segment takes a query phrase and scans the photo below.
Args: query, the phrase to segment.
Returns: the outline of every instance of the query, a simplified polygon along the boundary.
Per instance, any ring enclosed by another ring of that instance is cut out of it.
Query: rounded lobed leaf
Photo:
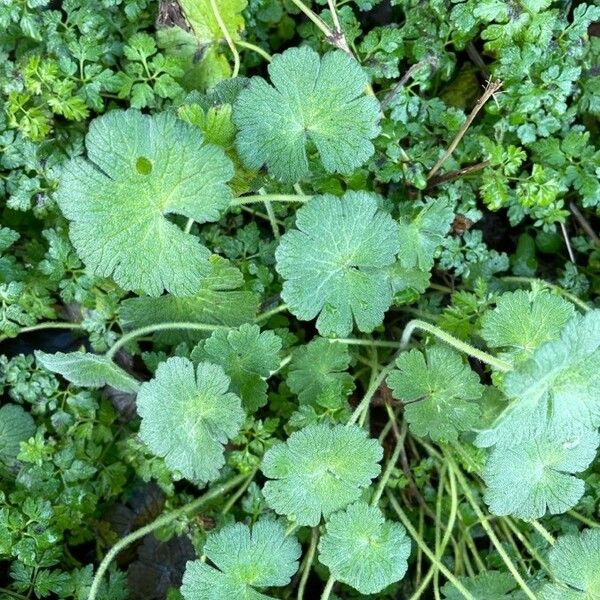
[[[221,148],[204,144],[201,132],[168,112],[151,116],[132,110],[122,111],[114,110],[92,121],[86,139],[87,159],[79,157],[67,162],[63,168],[56,198],[61,211],[70,221],[70,236],[78,255],[94,275],[113,278],[124,289],[160,296],[165,289],[176,295],[191,295],[199,290],[202,280],[210,270],[208,260],[210,253],[195,237],[186,233],[166,217],[175,214],[192,219],[199,223],[217,220],[229,205],[232,195],[226,183],[233,177],[233,165]]]
[[[351,586],[363,594],[373,594],[402,579],[407,569],[407,560],[410,553],[411,543],[402,524],[387,522],[380,509],[369,505],[364,502],[356,502],[345,509],[332,515],[326,523],[326,531],[319,543],[319,560],[330,569],[331,575],[336,579]]]
[[[221,600],[225,598],[268,598],[252,589],[266,587],[287,585],[297,570],[301,548],[295,537],[286,536],[284,526],[268,517],[260,520],[250,529],[247,525],[236,523],[225,526],[219,532],[210,534],[204,547],[204,553],[214,566],[199,560],[187,563],[181,591],[185,600]]]
[[[346,336],[352,331],[354,321],[361,331],[369,332],[382,323],[385,312],[392,303],[392,289],[386,268],[393,263],[399,246],[397,225],[390,215],[378,209],[376,196],[365,192],[348,192],[340,198],[330,195],[316,196],[296,213],[296,229],[288,231],[282,238],[276,252],[277,270],[284,279],[282,296],[293,314],[301,320],[311,320],[318,316],[316,326],[322,336]]]
[[[309,174],[308,146],[314,146],[326,171],[350,174],[373,154],[374,147],[370,140],[377,136],[380,107],[374,96],[366,96],[364,92],[368,82],[367,76],[355,59],[338,50],[327,53],[322,58],[309,47],[289,49],[274,57],[268,68],[272,86],[259,76],[252,78],[248,87],[241,91],[234,106],[233,118],[239,129],[236,146],[240,156],[248,168],[257,170],[265,164],[273,177],[288,182],[295,182]]]
[[[238,433],[245,417],[239,397],[228,391],[230,380],[220,366],[205,362],[200,363],[195,371],[192,362],[185,358],[173,357],[159,365],[154,378],[141,386],[137,399],[137,410],[142,419],[139,435],[153,453],[164,458],[168,467],[198,484],[216,479],[224,462],[224,444]]]
[[[383,451],[377,440],[369,439],[365,430],[357,426],[348,427],[341,425],[331,427],[325,424],[309,425],[292,434],[286,442],[270,448],[263,457],[262,471],[270,480],[265,483],[263,493],[268,505],[279,514],[286,515],[301,525],[317,526],[322,515],[326,517],[357,499],[362,491],[379,473]]]
[[[555,581],[547,584],[541,589],[540,600],[597,600],[600,596],[600,529],[585,530],[577,534],[567,535],[560,537],[550,551],[549,558],[551,572]]]
[[[573,475],[585,470],[594,459],[600,438],[596,431],[588,431],[575,438],[547,434],[507,447],[496,447],[491,453],[486,463],[483,476],[487,487],[485,498],[491,513],[498,515],[511,515],[524,519],[535,519],[543,517],[546,513],[557,514],[565,512],[577,504],[584,492],[584,482]]]
[[[476,600],[523,600],[526,596],[518,589],[518,585],[510,573],[495,571],[487,571],[471,577],[457,577],[458,581],[471,593]],[[464,600],[464,595],[450,582],[448,582],[441,588],[444,595],[444,600]]]
[[[10,466],[16,458],[20,450],[20,443],[28,439],[35,434],[36,428],[33,418],[20,406],[13,404],[6,404],[0,408],[0,463]]]
[[[423,353],[415,349],[400,355],[396,361],[397,369],[388,376],[387,381],[394,397],[405,404],[405,416],[410,426],[411,431],[420,436],[429,435],[432,440],[449,442],[458,440],[458,433],[473,428],[477,423],[481,412],[475,401],[481,398],[484,388],[479,382],[479,378],[463,361],[462,357],[455,351],[445,346],[433,346]]]

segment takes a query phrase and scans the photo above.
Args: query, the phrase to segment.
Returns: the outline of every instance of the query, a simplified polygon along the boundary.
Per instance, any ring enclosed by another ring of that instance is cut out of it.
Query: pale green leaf
[[[293,314],[301,320],[311,320],[318,316],[316,325],[321,335],[342,337],[350,334],[354,321],[360,331],[369,332],[382,323],[385,313],[392,301],[392,291],[386,268],[394,262],[398,247],[397,226],[389,214],[378,209],[376,197],[364,192],[347,192],[341,199],[330,195],[316,196],[296,213],[296,227],[284,235],[276,252],[277,270],[284,279],[282,296]]]
[[[20,443],[27,440],[34,435],[36,428],[33,418],[22,407],[12,404],[6,404],[0,408],[0,463],[10,466],[16,458],[20,449]]]
[[[412,432],[419,436],[430,436],[432,440],[449,442],[457,440],[459,432],[467,431],[476,425],[480,416],[480,410],[476,402],[482,395],[484,389],[477,376],[463,360],[460,354],[445,346],[434,346],[425,350],[425,354],[415,349],[400,355],[396,361],[397,368],[387,377],[387,384],[391,388],[393,396],[404,403],[404,414]]]
[[[559,339],[545,343],[534,351],[532,358],[516,364],[514,369],[506,374],[503,381],[503,390],[510,403],[491,428],[480,433],[477,439],[479,446],[489,446],[499,443],[505,446],[536,437],[545,431],[573,438],[600,425],[600,334],[600,310],[594,310],[583,316],[576,315],[562,330]]]
[[[490,347],[504,350],[502,356],[505,360],[518,361],[531,357],[534,351],[544,343],[558,338],[562,329],[575,314],[573,305],[560,297],[545,290],[528,291],[521,290],[503,294],[498,300],[495,308],[483,315],[481,335]]]
[[[315,148],[326,171],[350,174],[373,154],[374,147],[370,140],[378,134],[379,105],[374,96],[366,96],[364,92],[368,82],[367,76],[355,59],[340,50],[330,52],[321,57],[309,47],[289,49],[274,57],[268,68],[272,86],[260,77],[254,77],[247,88],[240,93],[234,107],[234,121],[239,129],[236,145],[241,158],[247,167],[256,170],[265,164],[273,177],[292,183],[309,174],[309,159],[307,146]]]
[[[351,359],[347,346],[340,343],[332,343],[328,340],[321,338],[315,338],[309,344],[302,346],[294,351],[287,375],[286,382],[292,392],[298,395],[299,403],[316,405],[321,395],[329,393],[334,389],[338,389],[344,398],[350,394],[354,388],[354,381],[352,376],[347,372]]]
[[[205,145],[198,129],[178,119],[171,112],[150,116],[134,110],[114,110],[92,121],[86,139],[87,159],[79,157],[71,160],[63,167],[56,199],[61,210],[70,221],[70,237],[79,256],[94,275],[113,278],[124,289],[143,292],[156,297],[166,290],[176,295],[189,295],[197,293],[210,270],[208,260],[210,253],[194,236],[186,233],[169,219],[168,215],[181,215],[201,223],[217,220],[230,203],[232,193],[226,184],[233,175],[233,165],[220,147]]]
[[[501,446],[494,448],[486,463],[483,476],[487,487],[485,498],[491,513],[498,515],[510,515],[525,519],[542,518],[546,513],[560,514],[575,506],[584,493],[584,482],[573,475],[583,471],[588,467],[595,457],[599,439],[597,431],[588,431],[575,438],[547,434],[506,447]]]
[[[351,586],[363,594],[373,594],[402,579],[407,569],[407,560],[410,553],[411,543],[403,526],[397,523],[386,521],[380,509],[361,501],[348,506],[345,510],[334,513],[326,522],[326,531],[319,543],[319,561],[329,568],[331,575],[336,579]]]
[[[281,524],[271,519],[266,518],[258,521],[251,529],[246,525],[239,523],[227,525],[217,532],[209,535],[203,550],[204,554],[213,565],[199,560],[187,563],[182,585],[181,592],[185,600],[220,600],[229,599],[256,600],[270,598],[252,589],[287,585],[297,570],[301,549],[295,537],[285,535],[285,529]]]
[[[222,31],[211,4],[211,0],[178,0],[179,5],[191,27],[199,45],[204,45],[218,42],[224,39]],[[247,0],[217,0],[216,4],[225,27],[233,39],[239,39],[239,33],[244,29],[244,20],[241,14],[247,5]]]
[[[99,388],[107,385],[124,392],[136,392],[139,388],[139,382],[108,358],[102,355],[83,352],[77,352],[65,353],[59,352],[52,354],[36,351],[35,355],[40,364],[50,371],[58,373],[70,382],[80,387]]]
[[[512,576],[508,573],[496,571],[486,571],[472,577],[457,577],[460,582],[473,596],[477,600],[520,600],[525,598],[524,593],[517,591],[518,585]],[[451,582],[447,582],[442,588],[445,600],[463,600],[464,596]]]
[[[153,453],[164,458],[168,468],[199,484],[216,479],[224,462],[224,444],[238,433],[245,416],[239,397],[228,391],[230,382],[221,366],[203,362],[194,369],[193,363],[186,358],[172,357],[158,366],[154,378],[141,386],[137,399],[137,410],[142,419],[139,436]]]
[[[598,600],[600,596],[600,529],[589,529],[576,534],[567,535],[560,537],[550,551],[549,558],[551,572],[555,581],[544,586],[541,591],[540,600]]]
[[[212,333],[211,337],[194,349],[191,356],[192,360],[206,360],[222,366],[225,372],[231,379],[231,390],[240,396],[244,407],[249,412],[254,412],[267,403],[267,384],[265,380],[271,373],[279,367],[279,354],[282,344],[281,339],[271,331],[260,332],[260,328],[256,325],[244,324],[237,330],[227,331],[219,330]]]
[[[262,471],[270,480],[265,483],[263,493],[268,505],[279,514],[285,515],[303,525],[317,526],[322,515],[326,517],[359,498],[362,489],[368,486],[380,471],[379,461],[382,457],[382,449],[377,440],[369,439],[365,430],[357,426],[346,427],[339,425],[333,427],[323,424],[309,426],[292,434],[285,443],[278,444],[267,451],[263,457]]]

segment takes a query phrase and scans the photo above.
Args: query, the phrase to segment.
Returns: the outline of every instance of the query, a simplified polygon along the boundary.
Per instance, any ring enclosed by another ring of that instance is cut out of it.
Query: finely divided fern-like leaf
[[[245,416],[239,397],[229,391],[230,380],[220,366],[206,362],[200,363],[195,369],[192,362],[183,357],[173,357],[159,365],[154,378],[141,386],[137,399],[137,410],[142,419],[139,436],[153,453],[164,458],[168,467],[194,482],[199,484],[216,479],[224,462],[224,444],[238,433]]]
[[[117,365],[110,359],[102,355],[83,352],[77,352],[65,353],[59,352],[51,354],[36,350],[35,354],[39,363],[47,369],[61,375],[70,382],[81,387],[88,387],[94,389],[103,387],[107,385],[124,392],[135,392],[139,389],[140,383]]]
[[[379,104],[374,96],[366,96],[364,92],[368,82],[367,76],[355,59],[340,50],[330,52],[321,57],[309,47],[289,49],[274,57],[268,68],[272,85],[259,77],[252,78],[248,87],[240,93],[234,107],[233,119],[240,130],[235,143],[240,156],[247,167],[256,170],[265,164],[273,177],[288,182],[295,182],[309,174],[308,146],[314,146],[326,171],[350,174],[373,154],[374,147],[370,140],[378,134]]]
[[[276,252],[277,270],[284,279],[282,296],[295,316],[302,320],[311,320],[318,316],[316,325],[321,335],[342,337],[349,334],[355,321],[359,330],[369,332],[382,323],[385,312],[392,303],[392,291],[386,268],[394,262],[399,243],[397,225],[389,214],[379,209],[375,195],[364,192],[348,192],[340,198],[329,195],[317,196],[296,212],[296,227],[283,236]]]
[[[373,594],[402,579],[407,569],[407,560],[410,553],[411,543],[403,526],[398,523],[386,521],[380,509],[361,501],[348,506],[345,510],[334,513],[327,521],[325,533],[319,543],[319,561],[328,567],[334,578],[353,587],[362,594]]]
[[[176,295],[190,295],[197,292],[209,270],[208,259],[211,253],[193,236],[188,234],[168,219],[168,215],[180,215],[201,223],[217,220],[229,205],[232,195],[227,183],[233,175],[233,165],[221,148],[204,144],[200,130],[168,113],[149,116],[134,110],[114,110],[92,121],[86,139],[87,159],[76,157],[64,165],[56,198],[59,207],[70,222],[70,236],[78,255],[94,275],[113,278],[122,288],[158,296],[166,290]]]
[[[377,440],[369,439],[365,430],[357,426],[348,427],[340,425],[332,427],[325,424],[308,426],[292,434],[287,441],[270,448],[263,457],[262,471],[269,480],[264,484],[263,493],[268,505],[276,512],[296,520],[299,525],[317,526],[322,515],[326,517],[359,498],[361,492],[379,473],[383,451]]]
[[[203,553],[214,566],[199,560],[187,563],[182,585],[180,590],[185,600],[222,600],[226,599],[263,600],[270,597],[257,592],[254,588],[286,586],[298,568],[298,559],[301,553],[300,546],[294,536],[286,536],[285,529],[280,523],[268,518],[263,518],[253,525],[252,529],[241,523],[228,524],[216,533],[210,534],[204,546]]]

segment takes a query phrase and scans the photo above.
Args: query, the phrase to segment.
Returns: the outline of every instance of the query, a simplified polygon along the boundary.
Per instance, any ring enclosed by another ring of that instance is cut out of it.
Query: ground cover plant
[[[390,598],[591,600],[600,597],[600,334],[599,219],[600,7],[590,3],[537,0],[0,0],[0,598],[227,600]]]

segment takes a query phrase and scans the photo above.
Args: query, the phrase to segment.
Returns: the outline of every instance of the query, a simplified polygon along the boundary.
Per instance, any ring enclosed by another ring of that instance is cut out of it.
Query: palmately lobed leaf
[[[137,399],[137,410],[142,419],[139,436],[153,453],[164,458],[168,467],[194,482],[200,484],[216,479],[224,462],[224,444],[238,433],[245,417],[240,398],[229,391],[230,379],[219,365],[203,362],[195,368],[190,360],[180,357],[172,357],[158,366],[154,378],[141,386]]]
[[[262,472],[269,480],[264,484],[263,493],[268,505],[279,514],[286,515],[301,525],[317,526],[322,516],[326,517],[359,498],[362,489],[368,486],[379,473],[383,451],[377,440],[369,439],[365,430],[355,425],[348,427],[341,425],[331,427],[325,424],[308,426],[292,434],[286,441],[271,448],[263,455]]]
[[[600,529],[588,529],[576,534],[571,534],[560,537],[549,552],[549,560],[551,573],[554,579],[553,583],[546,583],[540,592],[540,600],[597,600],[600,596]]]
[[[596,431],[587,431],[574,438],[547,433],[532,439],[506,447],[501,446],[494,448],[487,460],[483,475],[487,487],[485,498],[491,513],[498,515],[510,515],[524,519],[538,519],[548,514],[561,514],[574,507],[583,495],[585,487],[584,481],[573,475],[586,470],[595,457],[600,437]]]
[[[309,174],[309,149],[314,146],[326,171],[350,174],[373,154],[374,147],[371,141],[377,134],[380,108],[376,98],[364,94],[368,81],[367,76],[355,59],[340,50],[329,52],[322,57],[309,47],[289,49],[274,57],[268,68],[271,84],[259,77],[252,78],[249,86],[240,93],[234,107],[233,119],[239,129],[235,145],[246,167],[257,170],[265,164],[273,177],[292,183]]]
[[[593,310],[583,316],[577,315],[566,324],[557,340],[547,342],[535,350],[531,358],[515,365],[514,369],[506,374],[503,381],[503,391],[511,402],[491,428],[478,433],[477,444],[483,447],[499,444],[506,446],[536,437],[546,430],[561,435],[575,437],[600,425],[600,337],[600,310]]]
[[[86,139],[87,159],[79,157],[71,160],[63,167],[56,199],[61,210],[70,222],[70,237],[79,256],[93,275],[112,278],[124,289],[159,296],[165,290],[176,295],[191,295],[199,290],[210,269],[208,261],[210,253],[195,237],[185,232],[169,219],[169,215],[179,215],[201,223],[217,220],[229,205],[232,195],[227,183],[233,176],[233,165],[220,147],[204,144],[200,130],[168,113],[149,116],[134,110],[114,110],[92,121]]]
[[[339,343],[333,343],[323,338],[316,338],[307,344],[296,349],[293,354],[289,367],[286,383],[292,392],[298,395],[298,399],[301,404],[316,405],[321,394],[337,388],[344,397],[348,396],[354,388],[354,381],[351,375],[347,371],[351,361],[351,356],[346,345]]]
[[[279,355],[282,345],[281,339],[272,331],[261,332],[257,325],[244,324],[237,330],[226,331],[218,330],[212,333],[211,337],[197,346],[192,352],[191,356],[192,360],[204,359],[222,366],[225,372],[231,379],[231,390],[240,396],[244,407],[249,413],[254,412],[267,403],[267,384],[265,379],[280,366]]]
[[[575,314],[573,305],[559,296],[546,290],[527,291],[520,290],[503,294],[498,300],[495,308],[484,315],[482,319],[481,335],[490,347],[502,349],[504,358],[515,362],[529,358],[537,348],[544,343],[558,338],[562,329]]]
[[[385,313],[392,303],[392,289],[386,268],[393,263],[399,246],[397,225],[389,214],[379,209],[376,196],[365,192],[347,192],[340,198],[330,195],[316,196],[296,213],[296,229],[289,230],[282,238],[276,252],[277,270],[284,279],[282,296],[292,313],[301,320],[311,320],[318,316],[316,326],[322,336],[342,337],[351,333],[354,321],[360,331],[369,332],[382,323]]]
[[[107,357],[85,352],[58,353],[50,354],[36,350],[35,354],[39,363],[47,369],[62,376],[70,382],[78,386],[96,389],[107,385],[124,392],[137,392],[140,386],[139,382]]]
[[[402,579],[407,569],[407,560],[410,553],[411,543],[402,524],[386,521],[380,509],[359,501],[330,516],[326,524],[325,533],[319,542],[319,561],[329,568],[332,576],[356,589],[362,594],[373,594]]]
[[[495,571],[482,572],[475,576],[469,577],[462,576],[457,578],[464,588],[470,592],[476,600],[525,600],[525,595],[518,589],[518,585],[510,573]],[[444,600],[463,600],[464,596],[451,582],[447,582],[441,590],[444,595]]]
[[[185,600],[222,600],[226,598],[254,600],[269,598],[253,589],[287,585],[297,570],[301,549],[295,537],[286,535],[285,528],[278,522],[269,518],[262,518],[251,527],[240,523],[227,525],[217,532],[209,535],[203,550],[204,554],[214,566],[200,560],[188,562],[184,576],[181,591]]]
[[[478,377],[463,360],[457,352],[445,346],[438,345],[427,349],[423,353],[415,349],[400,355],[396,361],[396,368],[386,379],[394,397],[403,402],[405,415],[412,432],[420,436],[429,436],[432,440],[449,442],[456,441],[460,432],[469,430],[476,425],[480,416],[480,409],[476,401],[481,398],[484,388],[480,383]]]

